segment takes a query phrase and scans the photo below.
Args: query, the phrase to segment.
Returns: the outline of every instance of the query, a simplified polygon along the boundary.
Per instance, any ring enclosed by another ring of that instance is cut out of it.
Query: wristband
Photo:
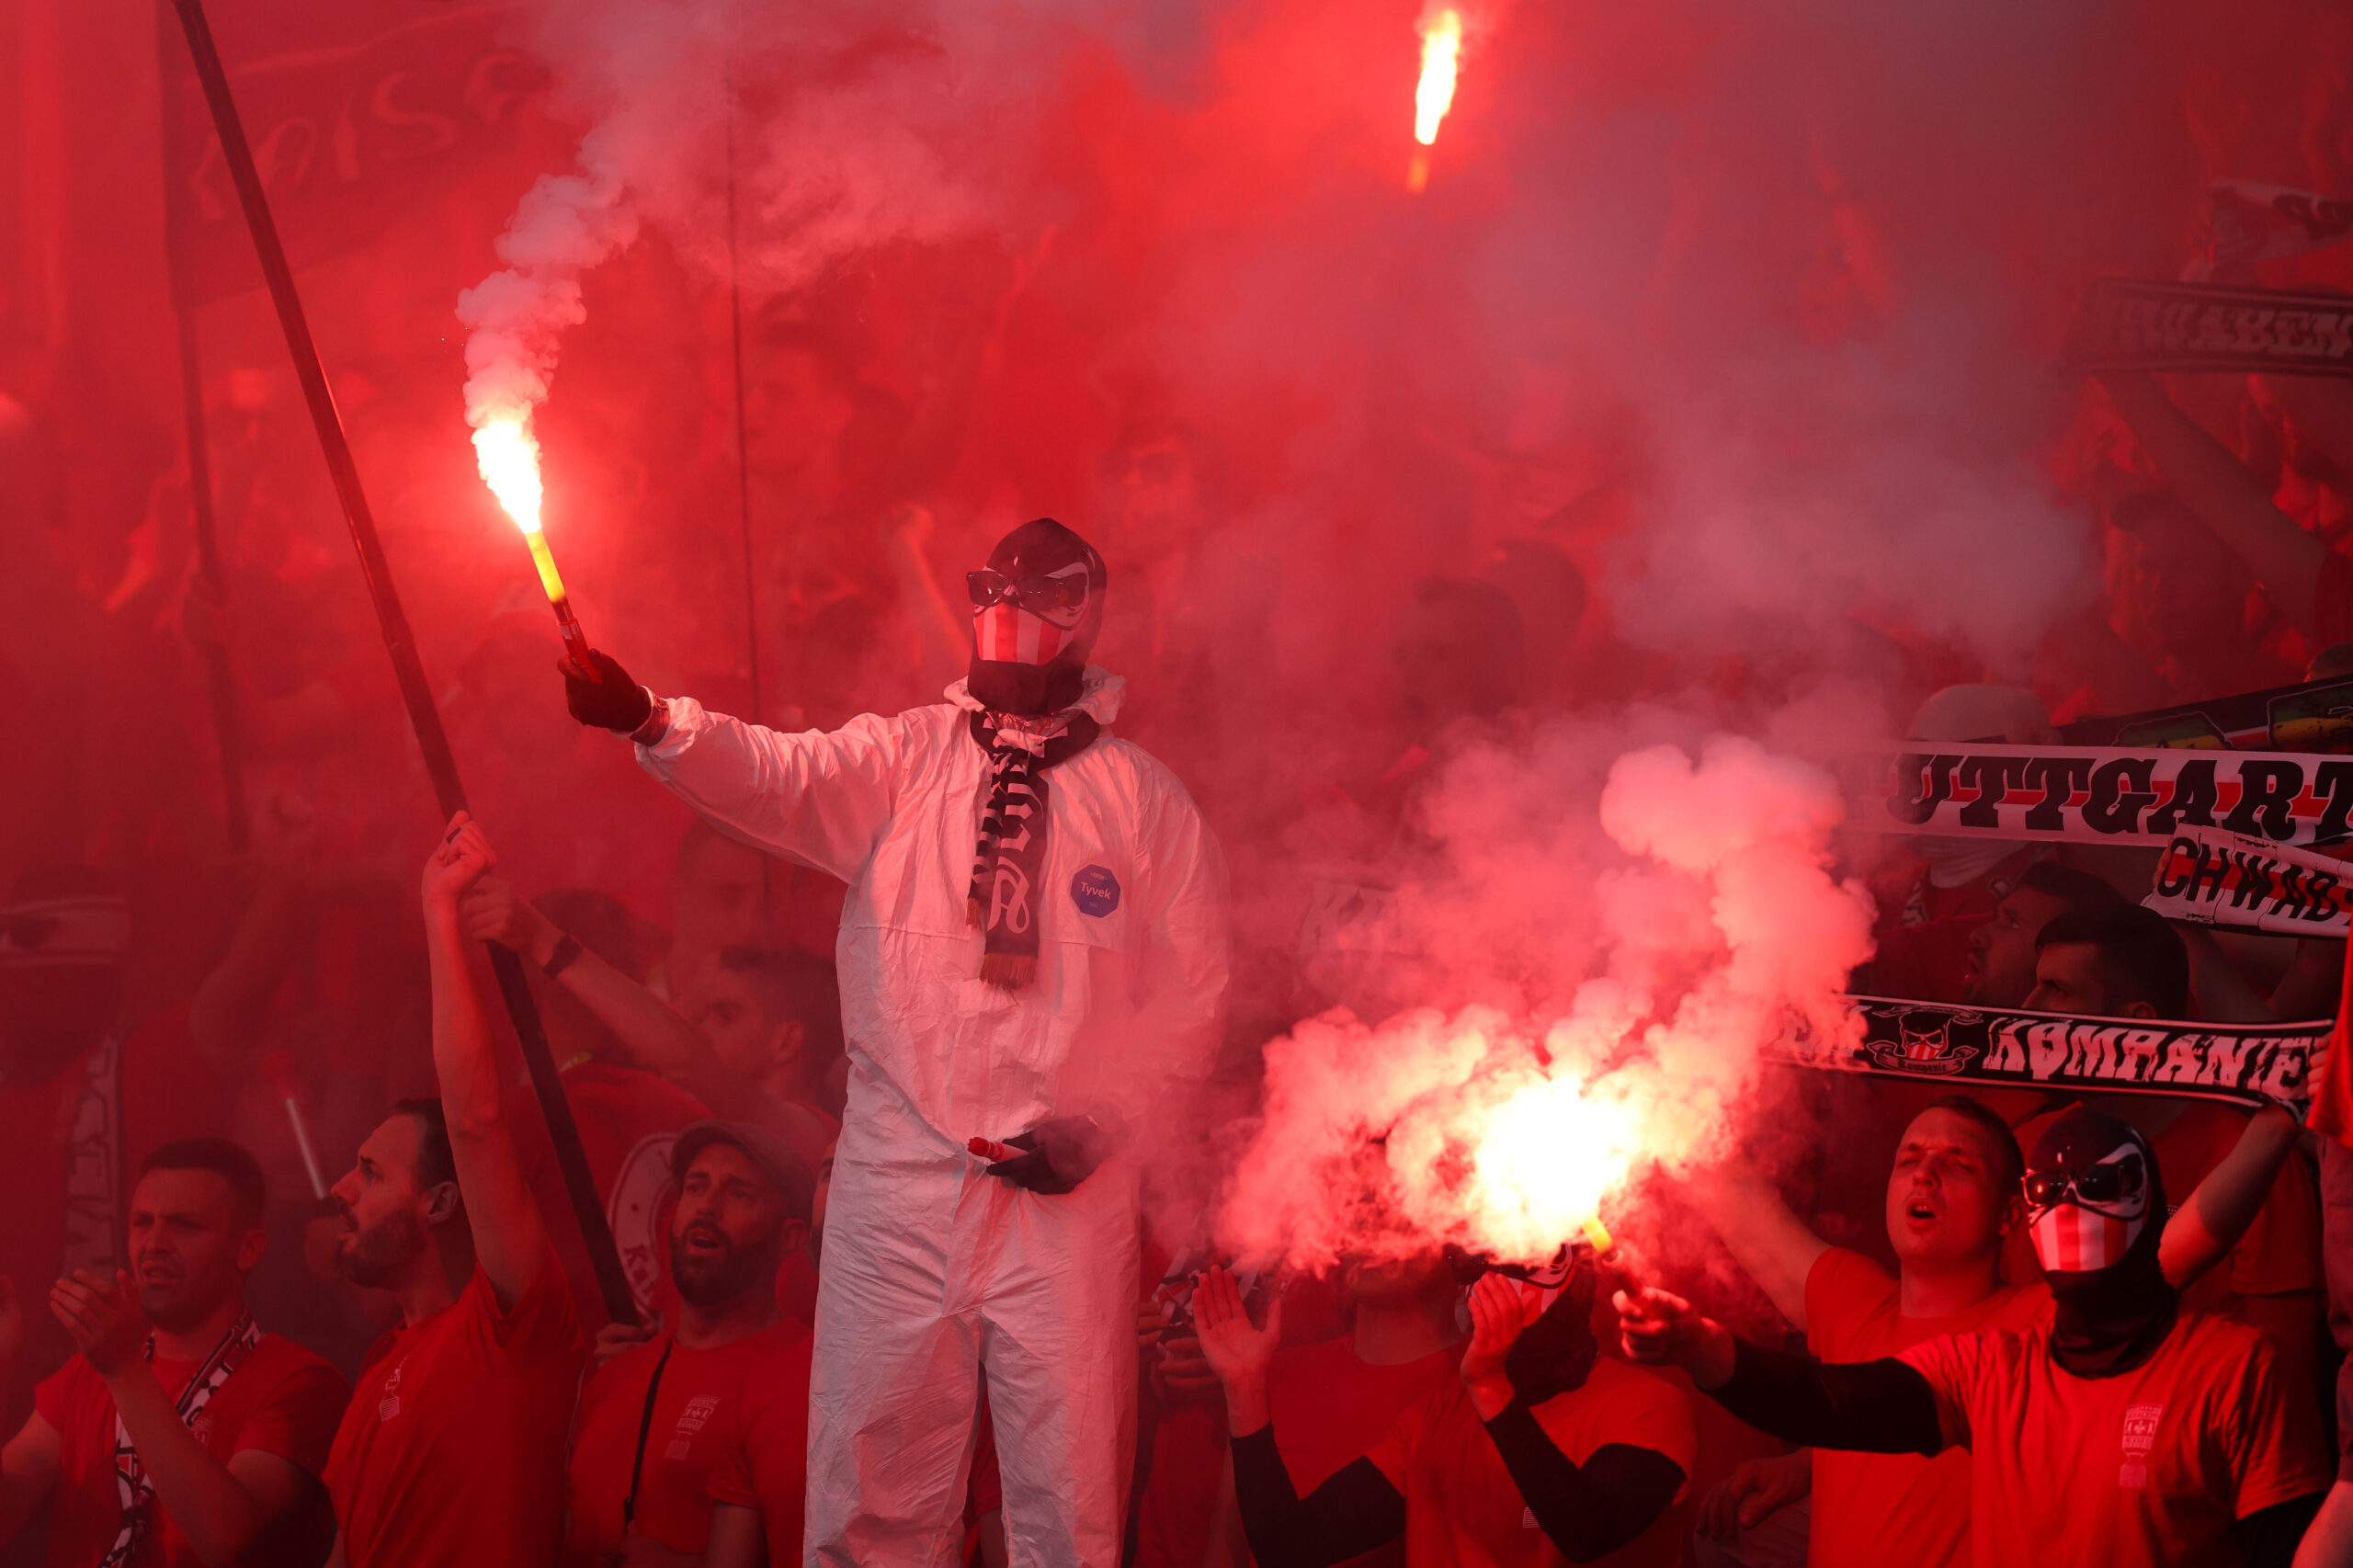
[[[548,959],[541,966],[545,975],[551,979],[560,976],[561,972],[581,955],[583,949],[577,939],[566,932],[561,937]]]
[[[669,711],[667,700],[653,693],[649,687],[645,690],[650,704],[649,718],[628,737],[635,744],[644,746],[657,745],[666,734],[669,727]]]

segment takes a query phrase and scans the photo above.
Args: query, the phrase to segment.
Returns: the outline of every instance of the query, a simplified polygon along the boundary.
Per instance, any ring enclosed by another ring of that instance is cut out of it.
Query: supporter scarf
[[[131,1559],[145,1531],[154,1491],[138,1452],[118,1412],[115,1433],[115,1467],[123,1521],[117,1538],[100,1562],[99,1568],[117,1568]],[[258,1343],[260,1332],[249,1310],[245,1311],[195,1371],[175,1405],[182,1424],[193,1429],[197,1418]],[[143,1352],[146,1360],[153,1359],[154,1337],[149,1335]]]
[[[2328,1019],[2290,1024],[2221,1024],[2070,1016],[1872,997],[1847,997],[1848,1024],[1828,1034],[1826,1025],[1794,1030],[1767,1049],[1768,1057],[1792,1065],[1927,1079],[2088,1093],[2122,1091],[2225,1101],[2251,1109],[2274,1102],[2300,1114],[2315,1091],[2309,1072],[2313,1052],[2334,1027]],[[2328,1065],[2333,1077],[2344,1052],[2336,1052]]]
[[[2073,369],[2330,375],[2353,374],[2353,299],[2335,294],[2108,278],[2091,283],[2072,329],[2064,358]]]
[[[1048,769],[1084,751],[1098,735],[1101,728],[1092,716],[1073,709],[1039,721],[988,710],[972,713],[970,733],[988,756],[983,779],[984,806],[967,906],[967,920],[985,936],[981,979],[1005,991],[1021,990],[1035,981],[1040,937],[1035,892],[1045,865],[1049,817]]]
[[[2353,932],[2353,865],[2325,854],[2285,849],[2270,843],[2210,829],[2189,828],[2174,836],[2159,862],[2143,905],[2170,919],[2244,931],[2344,939]]]
[[[2353,758],[2302,753],[2161,746],[2147,748],[1908,742],[1901,749],[1856,755],[1847,767],[1853,825],[1864,831],[1986,840],[2102,843],[2163,847],[2187,828],[2209,828],[2288,846],[2313,847],[2353,842]]]
[[[2353,679],[2335,676],[2289,686],[2233,694],[2124,714],[2086,716],[2060,727],[2060,737],[2067,745],[2109,748],[2229,749],[2312,754],[2353,752]]]
[[[2116,1117],[2080,1107],[2059,1119],[2040,1139],[2028,1162],[2029,1224],[2055,1305],[2052,1345],[2053,1358],[2069,1373],[2090,1380],[2118,1375],[2143,1365],[2165,1340],[2177,1316],[2179,1299],[2160,1267],[2159,1252],[2167,1210],[2156,1156],[2135,1130]],[[2081,1177],[2088,1169],[2130,1170],[2137,1164],[2141,1177],[2132,1189],[2111,1198],[2090,1197],[2069,1187],[2053,1200],[2038,1206],[2031,1194],[2037,1181]]]

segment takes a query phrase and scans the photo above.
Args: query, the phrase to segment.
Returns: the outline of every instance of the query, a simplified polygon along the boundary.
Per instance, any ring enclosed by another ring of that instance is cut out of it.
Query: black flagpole
[[[743,562],[751,722],[760,725],[768,722],[762,699],[756,581],[748,472],[747,426],[737,197],[734,82],[732,55],[725,74],[726,119],[725,159],[731,324],[740,532]],[[773,947],[773,856],[761,856],[761,929],[764,941]]]
[[[218,608],[227,606],[226,585],[219,551],[201,372],[189,278],[181,248],[188,223],[186,161],[177,155],[180,103],[176,73],[164,31],[158,28],[158,45],[165,218],[165,244],[169,295],[176,324],[190,506],[199,573],[206,597]],[[231,846],[240,852],[249,846],[250,825],[241,765],[241,748],[228,649],[217,640],[203,650],[209,697],[222,769],[226,827]]]
[[[446,733],[379,540],[368,501],[199,0],[172,0],[185,32],[329,469],[345,514],[416,737],[444,818],[466,808],[466,799]],[[519,959],[503,945],[488,944],[489,957],[524,1055],[608,1314],[616,1322],[637,1323],[637,1309]]]

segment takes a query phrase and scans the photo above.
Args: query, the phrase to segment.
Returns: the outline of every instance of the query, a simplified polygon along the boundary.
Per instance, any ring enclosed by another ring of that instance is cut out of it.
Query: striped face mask
[[[1107,573],[1100,557],[1081,537],[1054,520],[1040,517],[1012,531],[994,548],[984,567],[967,574],[974,638],[967,687],[970,695],[992,714],[1029,719],[1049,718],[1078,701],[1088,654],[1101,627]]]
[[[2127,1142],[2086,1165],[2056,1165],[2029,1172],[2025,1180],[2030,1233],[2041,1267],[2049,1273],[2081,1273],[2109,1268],[2121,1263],[2148,1221],[2150,1188],[2146,1158],[2136,1143]]]
[[[988,569],[968,574],[968,586],[974,608],[975,653],[980,660],[1033,665],[1049,665],[1069,646],[1086,612],[1090,572],[1083,561],[1047,574],[1015,578]]]

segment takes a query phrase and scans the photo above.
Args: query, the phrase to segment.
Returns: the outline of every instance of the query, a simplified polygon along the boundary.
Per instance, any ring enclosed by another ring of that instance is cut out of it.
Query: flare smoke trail
[[[1340,1256],[1410,1252],[1441,1240],[1520,1260],[1542,1259],[1653,1164],[1678,1171],[1719,1148],[1756,1077],[1758,1051],[1794,1027],[1831,1041],[1857,1032],[1838,996],[1850,968],[1870,955],[1871,901],[1859,884],[1833,878],[1830,836],[1845,814],[1835,783],[1819,769],[1738,737],[1708,741],[1697,764],[1677,745],[1652,746],[1619,757],[1598,799],[1598,824],[1626,859],[1589,880],[1547,846],[1532,845],[1528,865],[1557,873],[1521,879],[1487,901],[1535,921],[1589,898],[1599,907],[1589,978],[1549,1017],[1474,1005],[1450,1017],[1419,1008],[1371,1028],[1342,1011],[1308,1020],[1267,1048],[1265,1114],[1226,1193],[1220,1235],[1241,1255],[1322,1269]],[[1493,811],[1496,797],[1554,790],[1529,757],[1513,768],[1455,775],[1442,792],[1471,812]]]

